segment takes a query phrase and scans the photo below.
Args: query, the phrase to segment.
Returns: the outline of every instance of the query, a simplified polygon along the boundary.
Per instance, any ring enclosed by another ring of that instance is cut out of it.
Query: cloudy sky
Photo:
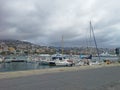
[[[92,23],[92,24],[94,28],[94,31],[98,47],[120,47],[120,1],[118,0],[0,0],[0,39],[15,39],[28,41],[37,44],[43,45],[47,45],[60,46],[62,35],[64,38],[64,46],[85,46],[90,34],[90,27],[89,23],[91,19]]]

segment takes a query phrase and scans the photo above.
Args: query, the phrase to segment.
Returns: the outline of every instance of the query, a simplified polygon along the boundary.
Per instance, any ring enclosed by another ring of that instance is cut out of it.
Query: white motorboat
[[[56,60],[55,63],[56,66],[72,66],[73,64],[73,62],[68,59],[63,59],[65,60]]]
[[[72,66],[73,64],[73,60],[70,60],[68,57],[61,54],[56,54],[52,56],[52,59],[49,64],[51,65],[62,66]]]

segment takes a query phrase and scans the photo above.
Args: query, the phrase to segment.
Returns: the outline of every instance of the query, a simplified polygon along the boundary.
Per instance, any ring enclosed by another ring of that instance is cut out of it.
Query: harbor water
[[[11,62],[9,63],[1,63],[0,66],[0,72],[4,72],[17,71],[29,70],[42,69],[50,68],[54,68],[55,66],[44,65],[40,65],[39,62],[34,62],[30,63],[26,62]]]
[[[42,65],[41,66],[40,62],[8,62],[6,63],[0,63],[0,72],[5,72],[18,71],[30,70],[43,69],[52,68],[56,68],[56,66]],[[118,59],[118,57],[100,57],[100,60],[106,60],[117,61]],[[98,59],[98,57],[94,57],[91,59],[97,61]],[[75,56],[75,59],[78,60],[80,59],[79,56]]]

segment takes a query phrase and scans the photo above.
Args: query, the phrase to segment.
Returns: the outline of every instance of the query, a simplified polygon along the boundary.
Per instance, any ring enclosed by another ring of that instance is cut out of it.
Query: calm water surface
[[[40,66],[39,62],[28,63],[26,62],[12,62],[10,63],[1,63],[0,66],[0,72],[4,72],[13,71],[18,71],[29,70],[40,69],[53,68],[56,66],[41,65]]]

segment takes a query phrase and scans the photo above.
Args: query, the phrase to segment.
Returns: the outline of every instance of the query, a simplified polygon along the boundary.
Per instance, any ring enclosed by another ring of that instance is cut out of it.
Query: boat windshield
[[[52,57],[52,60],[57,60],[55,59],[61,60],[66,59],[66,57]]]

